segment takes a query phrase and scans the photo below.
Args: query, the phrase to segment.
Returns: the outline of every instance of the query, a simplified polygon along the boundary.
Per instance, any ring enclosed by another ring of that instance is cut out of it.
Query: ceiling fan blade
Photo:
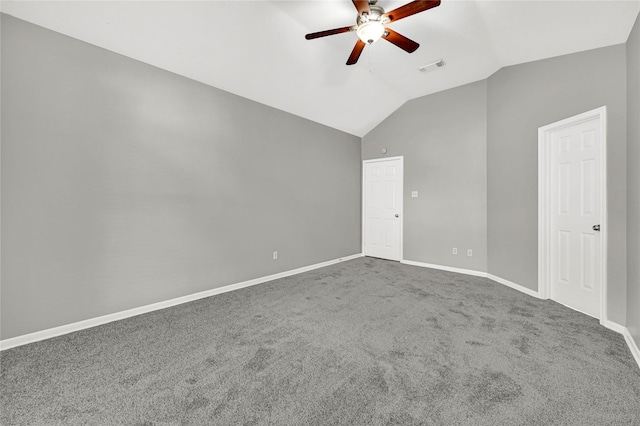
[[[345,64],[350,65],[351,65],[355,64],[358,60],[366,44],[362,41],[363,40],[358,39],[351,54],[348,59],[347,63]]]
[[[304,36],[308,40],[314,39],[331,35],[349,32],[357,28],[356,26],[348,26],[350,27],[345,27],[328,30],[311,33]]]
[[[352,0],[354,5],[358,11],[358,14],[361,15],[365,13],[370,14],[369,0]]]
[[[386,13],[381,17],[385,18],[389,18],[389,22],[396,21],[407,17],[427,10],[436,7],[440,5],[440,0],[431,0],[427,1],[419,0],[415,0],[405,5]]]
[[[389,28],[385,28],[385,32],[382,37],[383,38],[402,49],[409,53],[413,52],[419,47],[418,43],[394,31]]]

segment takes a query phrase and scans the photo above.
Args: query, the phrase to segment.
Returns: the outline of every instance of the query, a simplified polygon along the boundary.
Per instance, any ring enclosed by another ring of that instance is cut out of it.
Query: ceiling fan
[[[305,38],[309,40],[331,35],[355,31],[359,38],[346,64],[351,65],[356,63],[366,44],[371,44],[381,38],[383,38],[411,54],[420,46],[416,42],[390,29],[386,26],[393,22],[435,7],[440,5],[440,0],[432,0],[426,1],[416,0],[386,13],[383,8],[376,5],[377,0],[351,0],[358,11],[355,25],[307,34]]]

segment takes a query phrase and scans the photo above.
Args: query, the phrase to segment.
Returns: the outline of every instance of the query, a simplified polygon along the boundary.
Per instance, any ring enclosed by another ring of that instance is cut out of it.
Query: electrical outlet
[[[452,254],[456,255],[458,254],[458,250],[455,246],[452,250]]]
[[[471,257],[473,254],[472,249],[468,249],[467,252],[467,256]]]
[[[278,251],[274,251],[273,254],[273,260],[277,260],[278,258]]]
[[[411,193],[411,197],[414,198],[418,198],[418,191],[412,191]]]

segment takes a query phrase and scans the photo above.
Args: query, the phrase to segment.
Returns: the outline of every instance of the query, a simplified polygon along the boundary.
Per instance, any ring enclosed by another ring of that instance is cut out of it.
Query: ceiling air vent
[[[432,71],[445,66],[445,63],[443,59],[439,59],[438,61],[422,66],[418,67],[419,71],[424,73]]]

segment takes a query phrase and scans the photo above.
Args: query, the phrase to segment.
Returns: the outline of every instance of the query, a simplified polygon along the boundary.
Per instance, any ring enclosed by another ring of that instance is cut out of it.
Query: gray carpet
[[[553,302],[538,300],[486,279],[409,266],[370,258],[361,258],[333,266],[2,352],[0,384],[1,420],[3,425],[384,425],[640,425],[640,371],[621,336],[600,326],[597,321]]]

